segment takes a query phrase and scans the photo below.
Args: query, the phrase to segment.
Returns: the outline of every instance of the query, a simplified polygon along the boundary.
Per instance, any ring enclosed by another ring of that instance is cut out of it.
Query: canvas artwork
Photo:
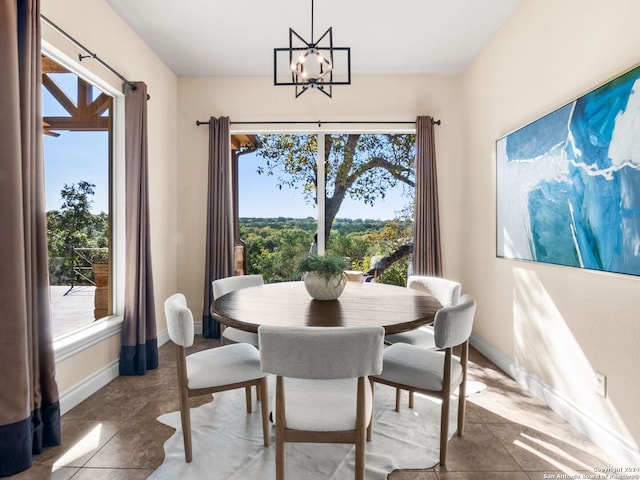
[[[501,257],[549,263],[626,274],[640,275],[640,66],[632,70],[543,117],[497,140],[497,255]]]

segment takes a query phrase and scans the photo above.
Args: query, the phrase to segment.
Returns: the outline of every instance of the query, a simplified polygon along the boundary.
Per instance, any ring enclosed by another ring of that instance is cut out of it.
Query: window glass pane
[[[48,58],[43,57],[43,97],[45,182],[53,329],[53,338],[60,338],[112,313],[110,262],[111,256],[110,207],[110,189],[111,97],[101,102],[98,107],[93,102],[104,93]],[[77,108],[80,102],[84,103],[84,108]]]
[[[259,135],[261,146],[256,152],[240,156],[238,164],[240,235],[247,248],[247,273],[258,273],[263,275],[266,282],[288,281],[296,278],[297,262],[311,250],[317,226],[316,181],[317,135],[288,134],[284,135]]]
[[[327,253],[347,257],[350,262],[350,268],[367,273],[367,280],[405,286],[412,251],[414,182],[415,136],[407,134],[398,135],[386,134],[342,134],[325,136],[326,193],[325,226],[327,238]]]
[[[369,280],[405,286],[412,253],[415,138],[413,134],[323,134],[314,135],[259,135],[261,146],[255,152],[242,156],[239,162],[239,211],[242,239],[247,245],[248,273],[261,273],[267,281],[283,281],[297,279],[295,268],[299,259],[314,249],[313,239],[317,228],[316,218],[323,218],[326,237],[326,253],[349,257],[350,269],[371,273]],[[322,182],[317,182],[317,142],[324,147],[325,191],[318,191]],[[382,260],[377,269],[372,269],[372,261]],[[318,206],[316,194],[325,199]]]

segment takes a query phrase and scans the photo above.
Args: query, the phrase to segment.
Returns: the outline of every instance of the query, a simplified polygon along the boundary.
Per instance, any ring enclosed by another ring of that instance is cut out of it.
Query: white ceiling
[[[329,27],[333,27],[334,47],[351,47],[352,71],[354,75],[421,74],[459,74],[520,4],[518,0],[315,0],[314,27],[315,39]],[[311,41],[311,0],[106,0],[156,54],[179,76],[269,76],[273,74],[273,48],[288,46],[288,29],[292,28],[306,40]]]

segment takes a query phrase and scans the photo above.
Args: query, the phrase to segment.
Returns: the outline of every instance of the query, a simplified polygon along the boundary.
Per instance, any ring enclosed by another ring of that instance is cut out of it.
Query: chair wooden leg
[[[463,369],[463,377],[462,382],[459,387],[458,415],[457,430],[457,435],[461,437],[464,433],[466,406],[466,394],[467,372],[468,353],[469,347],[468,342],[465,342],[465,344],[461,345],[461,361]]]
[[[192,460],[192,442],[191,433],[190,414],[188,394],[185,389],[181,389],[179,394],[181,423],[183,434],[183,439],[185,454],[185,461],[189,464]]]
[[[247,413],[251,413],[252,411],[252,397],[251,386],[247,386],[249,387],[245,387],[246,401],[246,405]]]
[[[183,439],[185,454],[185,461],[189,464],[192,460],[192,442],[190,416],[190,408],[187,377],[185,347],[176,344],[177,368],[181,425],[183,432]]]
[[[400,407],[402,391],[400,388],[396,388],[396,394],[395,407],[395,411],[398,412],[400,411]]]
[[[409,400],[408,405],[410,409],[413,409],[414,407],[414,393],[413,391],[409,391]]]
[[[458,412],[457,435],[462,437],[464,433],[465,420],[466,404],[466,396],[461,389],[461,394],[459,398],[458,405]]]
[[[261,401],[261,388],[258,386],[256,386],[256,397],[257,401]]]
[[[450,395],[446,395],[442,400],[441,421],[440,448],[440,466],[446,466],[446,459],[448,443],[449,412],[450,402]]]
[[[356,432],[355,457],[355,480],[365,480],[365,436],[366,434],[364,429]]]
[[[365,410],[365,389],[370,387],[367,384],[368,380],[363,377],[358,377],[357,398],[356,421],[355,444],[355,480],[365,480],[365,455],[366,441],[367,423],[370,423],[370,416],[367,416]]]
[[[270,445],[270,435],[269,414],[269,410],[268,401],[265,401],[268,397],[267,384],[267,379],[264,377],[257,388],[261,395],[265,400],[261,404],[262,424],[263,432],[264,446],[266,447]]]
[[[284,480],[285,476],[285,457],[286,453],[285,448],[285,434],[286,422],[284,390],[284,385],[282,377],[278,376],[276,379],[276,480]]]
[[[285,444],[284,440],[281,435],[276,434],[276,480],[285,480]]]
[[[371,394],[372,407],[371,412],[371,416],[368,423],[366,433],[366,440],[371,442],[372,438],[372,434],[374,419],[374,415],[375,409],[374,411],[375,401],[375,383],[370,380]]]

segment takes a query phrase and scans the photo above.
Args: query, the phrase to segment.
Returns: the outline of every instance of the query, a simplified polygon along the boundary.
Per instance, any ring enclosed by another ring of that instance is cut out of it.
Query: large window
[[[349,257],[352,269],[369,273],[376,281],[404,285],[411,260],[413,215],[415,139],[414,134],[368,134],[360,133],[338,134],[321,133],[312,135],[300,134],[278,134],[258,135],[258,147],[252,153],[241,157],[239,163],[239,202],[240,234],[247,247],[247,273],[260,273],[269,281],[283,281],[295,279],[297,261],[311,250]]]
[[[111,269],[112,247],[111,220],[111,161],[113,98],[88,81],[48,57],[43,56],[43,108],[45,181],[53,329],[54,340],[67,335],[113,313]]]

